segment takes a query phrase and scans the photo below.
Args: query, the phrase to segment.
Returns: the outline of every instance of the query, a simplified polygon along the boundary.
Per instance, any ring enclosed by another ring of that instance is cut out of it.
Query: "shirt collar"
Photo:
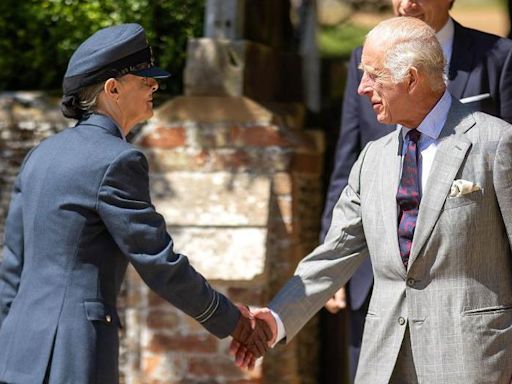
[[[454,23],[451,17],[449,17],[447,23],[435,34],[440,44],[444,55],[447,63],[450,61],[453,43],[454,37]]]
[[[432,139],[437,140],[447,119],[448,113],[451,106],[452,101],[450,93],[446,89],[443,95],[433,108],[426,116],[417,128],[422,134],[427,136]],[[405,139],[405,136],[410,129],[397,124],[397,128],[401,129],[402,135]]]

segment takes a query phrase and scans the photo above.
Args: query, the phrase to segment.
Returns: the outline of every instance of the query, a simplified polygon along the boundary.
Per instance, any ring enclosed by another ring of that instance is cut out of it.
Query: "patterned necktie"
[[[420,202],[418,167],[418,158],[417,143],[421,133],[414,128],[407,133],[408,142],[403,162],[401,178],[396,198],[399,209],[398,226],[398,236],[400,252],[403,263],[407,270],[408,263]]]

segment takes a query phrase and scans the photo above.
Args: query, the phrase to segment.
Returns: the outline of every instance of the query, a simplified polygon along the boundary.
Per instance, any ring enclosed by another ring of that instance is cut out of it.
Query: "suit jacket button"
[[[398,318],[398,322],[400,325],[404,325],[406,321],[404,317],[400,317]]]
[[[111,315],[106,315],[105,320],[107,323],[111,323],[112,320]]]
[[[407,285],[410,287],[414,287],[415,283],[415,280],[413,278],[409,278],[408,280],[407,278]]]

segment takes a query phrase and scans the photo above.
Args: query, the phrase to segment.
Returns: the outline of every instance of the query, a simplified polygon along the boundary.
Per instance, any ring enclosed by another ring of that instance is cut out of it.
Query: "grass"
[[[364,39],[370,28],[359,26],[348,22],[335,26],[321,28],[318,37],[319,50],[322,57],[348,57],[354,47],[362,44]]]

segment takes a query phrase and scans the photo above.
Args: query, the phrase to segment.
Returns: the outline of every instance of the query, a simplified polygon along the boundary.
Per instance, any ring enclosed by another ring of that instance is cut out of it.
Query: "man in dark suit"
[[[449,67],[448,76],[448,89],[452,95],[473,108],[512,122],[512,41],[479,31],[463,27],[448,16],[454,0],[393,0],[393,7],[395,15],[416,17],[423,20],[435,30]],[[323,241],[331,222],[333,208],[347,184],[349,173],[360,152],[368,142],[380,138],[394,130],[395,126],[378,123],[369,100],[357,94],[357,88],[362,76],[358,68],[361,59],[362,47],[358,47],[352,53],[349,65],[347,82],[344,95],[341,130],[336,150],[334,169],[332,173],[322,220],[321,240]],[[350,376],[352,382],[355,375],[359,355],[364,323],[373,284],[372,266],[368,257],[348,282],[347,299],[350,310],[349,354],[350,358]],[[332,312],[339,311],[343,305],[341,300],[331,299],[325,306]]]

